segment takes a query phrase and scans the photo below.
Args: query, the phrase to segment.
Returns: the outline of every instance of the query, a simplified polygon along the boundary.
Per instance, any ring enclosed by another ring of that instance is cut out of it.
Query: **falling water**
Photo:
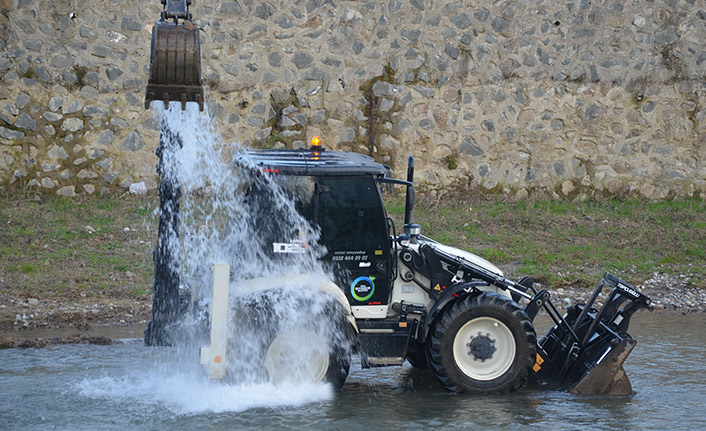
[[[252,407],[291,405],[331,397],[331,388],[325,384],[312,384],[298,378],[306,375],[307,357],[311,348],[322,348],[305,342],[292,347],[288,344],[285,363],[266,362],[275,370],[266,371],[264,364],[268,346],[279,333],[289,337],[303,330],[303,339],[313,332],[331,344],[326,349],[346,350],[339,318],[335,317],[336,303],[317,287],[330,278],[318,259],[323,251],[317,244],[318,234],[296,210],[290,192],[281,180],[265,173],[250,161],[246,149],[235,143],[227,142],[218,135],[209,117],[190,106],[185,112],[173,103],[170,109],[160,111],[162,132],[161,157],[162,182],[169,181],[180,186],[179,230],[170,229],[164,239],[174,257],[171,269],[179,274],[180,314],[178,321],[168,327],[173,345],[145,380],[144,375],[83,381],[80,388],[85,395],[154,400],[177,405],[181,411],[210,411],[239,410]],[[221,381],[209,381],[198,361],[198,349],[209,344],[209,308],[212,296],[212,265],[223,261],[230,265],[229,331],[226,378]],[[273,253],[273,239],[283,243],[304,239],[305,253]]]

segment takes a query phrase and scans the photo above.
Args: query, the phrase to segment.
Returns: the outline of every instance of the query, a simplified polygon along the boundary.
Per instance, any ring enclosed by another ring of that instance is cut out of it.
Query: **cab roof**
[[[338,176],[351,175],[385,175],[387,168],[370,157],[359,153],[343,151],[330,151],[321,149],[313,150],[306,149],[302,150],[290,150],[286,149],[276,150],[250,150],[246,153],[256,165],[264,170],[292,175]]]

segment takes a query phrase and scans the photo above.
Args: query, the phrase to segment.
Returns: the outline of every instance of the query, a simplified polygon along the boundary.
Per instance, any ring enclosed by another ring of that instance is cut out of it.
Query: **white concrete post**
[[[216,263],[213,267],[213,295],[211,311],[211,343],[210,348],[206,347],[201,349],[201,363],[208,366],[208,374],[210,379],[220,379],[226,376],[226,350],[228,335],[228,313],[229,291],[229,274],[230,266],[226,263]]]

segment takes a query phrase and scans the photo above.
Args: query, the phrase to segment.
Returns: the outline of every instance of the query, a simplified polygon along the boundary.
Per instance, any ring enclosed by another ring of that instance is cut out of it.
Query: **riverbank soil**
[[[681,312],[705,311],[706,206],[702,200],[651,202],[635,200],[614,200],[575,202],[540,199],[516,202],[493,196],[432,198],[419,195],[414,217],[424,234],[440,241],[475,253],[499,265],[512,279],[531,274],[543,289],[548,287],[559,306],[585,299],[606,270],[625,279],[653,298],[657,310]],[[91,196],[71,199],[53,196],[0,193],[0,330],[39,328],[74,328],[78,330],[105,325],[145,325],[151,316],[152,254],[157,234],[156,195]],[[388,204],[390,215],[398,220],[403,213],[402,197],[393,196]]]
[[[15,328],[56,328],[69,327],[85,329],[95,325],[131,325],[146,324],[151,315],[152,251],[156,236],[155,197],[105,196],[71,199],[12,194],[0,196],[0,331]]]

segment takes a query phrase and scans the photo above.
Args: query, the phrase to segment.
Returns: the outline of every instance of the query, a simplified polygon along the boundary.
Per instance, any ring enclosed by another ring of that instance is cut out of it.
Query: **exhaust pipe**
[[[407,181],[408,183],[406,191],[405,206],[404,227],[403,225],[404,234],[408,235],[413,243],[416,242],[416,238],[420,235],[421,231],[420,225],[411,223],[411,214],[414,207],[414,203],[415,197],[413,184],[414,172],[414,160],[411,155],[408,159]]]

